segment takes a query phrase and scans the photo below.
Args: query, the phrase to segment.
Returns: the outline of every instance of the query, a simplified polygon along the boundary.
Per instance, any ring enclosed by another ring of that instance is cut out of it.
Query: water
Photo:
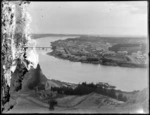
[[[46,55],[46,52],[50,52],[52,50],[46,51],[40,50],[42,51],[38,51],[39,55],[39,61],[41,68],[43,72],[46,76],[47,78],[52,79],[60,80],[62,81],[74,83],[80,83],[84,81],[89,82],[87,83],[92,82],[96,83],[101,82],[107,82],[113,85],[114,85],[119,89],[126,91],[140,90],[146,87],[148,87],[148,69],[140,68],[128,68],[122,67],[106,66],[100,65],[88,64],[77,62],[72,62],[68,60],[59,59],[52,56]],[[47,37],[45,38],[37,39],[37,46],[44,46],[48,47],[50,46],[50,42],[53,41],[61,39],[65,39],[69,37]]]

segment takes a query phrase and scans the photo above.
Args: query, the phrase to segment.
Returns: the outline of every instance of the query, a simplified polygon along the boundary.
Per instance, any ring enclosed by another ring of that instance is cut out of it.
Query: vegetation
[[[58,105],[57,104],[57,101],[53,99],[50,99],[49,102],[49,110],[54,110],[54,106]]]
[[[93,92],[104,95],[111,97],[115,99],[117,99],[121,101],[127,101],[127,98],[122,95],[121,93],[117,96],[115,92],[115,87],[113,86],[108,85],[110,84],[104,83],[95,84],[93,83],[88,83],[84,82],[80,84],[78,84],[78,85],[75,89],[67,87],[52,87],[51,90],[53,91],[57,91],[58,94],[73,95],[84,95],[89,94]]]
[[[123,101],[127,101],[127,98],[120,93],[117,98],[119,99],[117,100]]]
[[[143,51],[141,52],[146,53],[146,45],[144,44],[132,43],[128,44],[130,43],[126,44],[118,44],[114,45],[111,47],[108,48],[110,49],[108,50],[113,51],[117,53],[117,51],[128,51],[128,55],[129,53],[130,55],[135,52],[139,51]],[[141,45],[141,46],[140,47],[140,45]]]

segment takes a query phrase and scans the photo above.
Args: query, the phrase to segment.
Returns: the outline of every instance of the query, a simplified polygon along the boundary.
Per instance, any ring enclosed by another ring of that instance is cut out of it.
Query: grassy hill
[[[146,112],[148,113],[148,105],[149,95],[148,88],[144,89],[141,91],[130,92],[116,91],[117,94],[122,93],[123,95],[128,97],[128,99],[126,102],[120,101],[117,99],[113,98],[108,95],[107,96],[100,93],[92,92],[87,94],[77,95],[66,95],[64,94],[60,95],[56,93],[56,96],[52,98],[54,98],[57,102],[57,104],[54,111],[49,111],[49,106],[48,102],[52,97],[48,94],[53,93],[53,91],[42,89],[37,90],[39,91],[35,91],[35,87],[48,83],[50,86],[55,87],[68,87],[73,88],[78,86],[78,84],[69,83],[60,81],[58,80],[50,79],[50,80],[46,78],[47,77],[43,75],[39,64],[36,69],[33,69],[26,73],[22,83],[22,88],[19,92],[11,94],[10,101],[4,107],[8,109],[5,109],[4,113],[68,113],[66,112],[73,113],[124,113],[132,113],[137,111],[137,109],[141,109]],[[83,83],[85,89],[89,86],[96,87],[92,84],[87,84]],[[42,99],[41,94],[44,95]],[[81,83],[80,86],[82,86]]]
[[[148,106],[146,106],[146,108],[140,103],[137,102],[133,103],[119,101],[110,97],[95,93],[89,93],[91,94],[80,96],[67,96],[61,97],[56,99],[58,103],[54,111],[49,111],[47,102],[45,102],[45,103],[33,97],[30,97],[30,95],[26,96],[22,96],[17,99],[17,103],[14,108],[7,112],[8,113],[137,113],[139,109],[144,111],[144,112],[148,113]],[[143,91],[145,92],[145,90],[143,90],[137,94],[140,95],[143,99],[143,95],[142,96],[141,93],[143,94]],[[138,97],[137,99],[139,99]]]

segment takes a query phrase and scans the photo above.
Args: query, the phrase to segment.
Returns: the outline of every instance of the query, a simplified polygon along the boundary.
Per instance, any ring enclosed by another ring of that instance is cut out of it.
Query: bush
[[[110,89],[108,93],[110,97],[115,98],[117,97],[114,89],[111,89],[111,91]]]
[[[110,88],[111,86],[107,84],[108,85],[104,84],[95,84],[91,83],[87,84],[86,82],[83,82],[80,84],[74,89],[67,87],[59,87],[61,88],[55,87],[51,88],[52,91],[57,91],[58,94],[73,95],[84,95],[94,92],[104,95],[117,99],[117,97],[115,91],[115,87]],[[126,100],[125,98],[124,96],[124,100]]]
[[[118,100],[126,102],[127,101],[127,97],[125,96],[124,96],[120,93],[118,96]]]
[[[58,105],[57,104],[57,101],[53,99],[50,99],[49,102],[49,108],[50,110],[54,110],[54,106]]]

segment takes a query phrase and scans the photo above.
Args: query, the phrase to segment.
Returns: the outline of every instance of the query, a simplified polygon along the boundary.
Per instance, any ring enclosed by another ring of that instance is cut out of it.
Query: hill
[[[25,96],[25,95],[20,97],[17,99],[17,103],[14,108],[7,112],[10,113],[138,113],[138,110],[144,110],[142,111],[148,113],[148,109],[147,107],[147,111],[142,107],[140,103],[134,102],[136,103],[129,103],[116,100],[107,96],[95,93],[89,93],[91,94],[80,96],[67,96],[59,98],[56,99],[58,103],[54,111],[49,111],[48,109],[49,105],[48,104],[38,100],[38,99],[31,97],[29,96],[31,95]],[[141,93],[143,92],[142,90]]]
[[[140,109],[144,112],[148,113],[148,88],[145,89],[141,91],[132,92],[128,92],[118,91],[118,94],[121,93],[124,95],[128,96],[128,101],[126,102],[120,101],[116,99],[109,96],[103,95],[102,94],[93,92],[88,94],[78,95],[60,95],[56,94],[56,97],[54,97],[57,102],[57,106],[56,106],[54,111],[49,111],[49,107],[48,100],[52,98],[50,95],[44,96],[47,98],[40,98],[41,92],[43,95],[53,92],[49,90],[44,89],[47,87],[41,87],[42,84],[48,84],[51,86],[47,88],[54,87],[70,87],[72,88],[78,85],[76,84],[64,82],[57,80],[52,79],[48,80],[43,74],[39,64],[36,69],[32,69],[27,72],[24,74],[24,78],[21,83],[22,83],[22,86],[20,90],[15,92],[12,92],[10,99],[10,101],[5,105],[5,109],[4,113],[68,113],[66,112],[73,113],[131,113],[136,112]],[[16,71],[14,75],[18,75],[17,72],[17,68]],[[38,87],[38,89],[36,92],[36,87]]]
[[[81,36],[83,35],[73,34],[31,34],[32,38],[36,39],[40,38],[49,37],[59,37],[66,36],[64,37],[71,36]]]
[[[77,84],[73,83],[70,83],[57,80],[53,79],[47,79],[47,82],[46,89],[50,89],[52,87],[60,87],[58,88],[63,87],[69,87],[75,89],[73,88],[77,87]]]

